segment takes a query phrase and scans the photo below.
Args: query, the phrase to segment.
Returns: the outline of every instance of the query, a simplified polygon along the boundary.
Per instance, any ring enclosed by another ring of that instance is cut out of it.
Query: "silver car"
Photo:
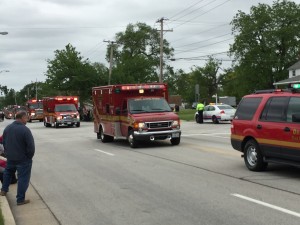
[[[203,112],[203,121],[208,122],[212,121],[212,122],[216,124],[220,122],[221,121],[230,121],[233,119],[236,109],[229,105],[223,104],[211,104],[206,106],[205,105]],[[197,122],[198,114],[198,110],[195,114],[195,119]]]

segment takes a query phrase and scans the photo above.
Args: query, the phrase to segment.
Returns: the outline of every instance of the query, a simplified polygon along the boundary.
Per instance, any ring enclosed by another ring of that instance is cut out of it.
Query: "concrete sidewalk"
[[[30,184],[28,189],[26,193],[26,199],[30,199],[30,203],[25,205],[17,206],[16,199],[16,195],[17,183],[9,186],[10,189],[6,196],[7,197],[1,196],[1,207],[5,220],[5,225],[56,225],[60,224],[58,221],[44,202],[40,197],[31,184]],[[7,200],[6,202],[5,197]]]

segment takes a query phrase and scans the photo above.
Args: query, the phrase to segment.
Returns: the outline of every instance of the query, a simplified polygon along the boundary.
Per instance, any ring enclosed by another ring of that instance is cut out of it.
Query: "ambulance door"
[[[126,99],[124,100],[123,101],[122,106],[120,114],[120,124],[122,137],[126,137],[127,139],[128,132],[128,128],[130,119],[128,118],[130,118],[128,112],[127,99]]]

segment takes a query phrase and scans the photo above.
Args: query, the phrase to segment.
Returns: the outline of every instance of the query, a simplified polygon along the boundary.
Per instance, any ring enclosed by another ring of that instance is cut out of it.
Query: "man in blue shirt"
[[[0,195],[5,196],[9,190],[9,186],[12,178],[16,171],[18,176],[17,201],[17,205],[21,205],[29,203],[30,201],[25,199],[25,194],[28,188],[31,174],[32,163],[32,159],[34,155],[35,151],[35,146],[33,137],[31,132],[29,128],[25,126],[27,122],[28,118],[26,111],[19,111],[16,116],[16,121],[9,125],[4,129],[3,136],[3,144],[5,151],[5,155],[7,159],[6,167],[4,171],[3,182],[1,190]]]

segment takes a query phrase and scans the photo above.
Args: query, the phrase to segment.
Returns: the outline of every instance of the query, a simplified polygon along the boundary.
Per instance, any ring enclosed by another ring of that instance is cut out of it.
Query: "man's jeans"
[[[11,180],[17,170],[18,181],[17,196],[17,203],[23,202],[25,199],[25,194],[28,188],[31,174],[32,163],[32,159],[29,160],[16,162],[16,161],[7,160],[6,168],[5,168],[3,176],[3,180],[2,191],[7,192],[9,191],[9,186],[11,182]]]

